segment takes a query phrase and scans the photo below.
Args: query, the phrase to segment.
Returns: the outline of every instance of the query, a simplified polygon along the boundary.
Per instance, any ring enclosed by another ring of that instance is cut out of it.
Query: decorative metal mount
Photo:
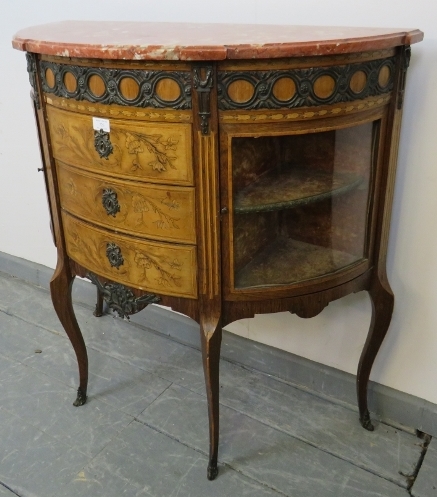
[[[117,193],[113,191],[113,190],[109,188],[104,188],[102,195],[102,204],[108,215],[115,217],[118,212],[120,212],[120,206],[117,199]]]
[[[98,131],[94,130],[94,146],[100,157],[100,158],[104,158],[108,160],[109,155],[113,153],[113,147],[110,141],[109,133],[105,132],[102,129]]]
[[[76,407],[81,406],[85,404],[87,399],[86,393],[79,387],[77,391],[77,397],[73,404]]]
[[[108,242],[107,244],[106,251],[106,255],[109,261],[111,266],[117,268],[118,270],[120,266],[124,264],[124,259],[121,253],[121,250],[119,246],[112,242]]]
[[[193,85],[198,94],[198,101],[199,115],[201,120],[200,127],[203,135],[209,135],[209,119],[211,114],[210,101],[210,93],[213,86],[213,70],[212,66],[200,66],[194,68],[193,75]],[[202,73],[204,73],[204,78],[202,78]]]
[[[118,316],[124,318],[143,310],[147,305],[160,302],[161,298],[153,294],[146,294],[136,298],[132,291],[123,285],[116,283],[108,283],[102,284],[94,273],[87,273],[86,277],[91,280],[93,284],[95,284],[102,295],[109,308],[116,312]]]
[[[402,109],[404,98],[406,79],[406,74],[410,63],[411,53],[411,47],[409,46],[402,47],[401,62],[402,66],[400,78],[399,88],[398,103],[397,107],[399,110]]]
[[[27,65],[27,69],[29,76],[29,81],[32,87],[33,91],[33,99],[35,103],[36,108],[39,109],[41,108],[39,94],[36,80],[37,70],[36,55],[32,53],[26,52]]]
[[[147,70],[113,69],[62,64],[46,61],[40,61],[40,71],[43,91],[64,98],[72,98],[78,100],[86,100],[93,103],[110,104],[147,108],[171,108],[180,110],[192,108],[191,89],[191,76],[189,72],[179,71],[153,71]],[[157,84],[164,79],[170,79],[177,84],[180,90],[180,94],[175,100],[169,101],[160,98],[156,91]],[[135,98],[127,99],[120,90],[120,84],[124,78],[133,79],[138,85],[139,89],[138,94]],[[94,95],[89,86],[89,81],[92,76],[97,76],[104,82],[105,90],[102,95]],[[65,85],[64,80],[66,73],[73,75],[76,81],[76,88],[70,92]],[[49,68],[54,76],[54,87],[49,85],[45,74]]]
[[[363,428],[369,431],[374,431],[374,427],[371,421],[369,411],[367,410],[362,414],[364,415],[360,418],[360,422]]]
[[[218,474],[218,470],[217,463],[214,464],[210,463],[207,468],[207,479],[211,481],[215,479],[216,478]]]
[[[389,93],[393,88],[395,69],[395,57],[383,59],[338,66],[282,70],[256,71],[227,71],[219,72],[217,85],[218,95],[218,106],[220,110],[237,110],[242,109],[246,110],[292,108],[326,105],[357,100]],[[229,86],[234,82],[242,80],[253,86],[253,94],[249,100],[244,102],[237,102],[231,99],[228,93]],[[318,97],[314,89],[314,84],[321,76],[328,76],[332,78],[335,84],[331,95],[325,98]],[[279,100],[274,93],[274,87],[277,82],[284,78],[291,80],[290,84],[295,86],[295,90],[288,100]],[[357,93],[352,90],[350,83],[352,76],[359,72],[365,73],[366,81],[361,91]],[[386,86],[381,86],[378,80],[379,72],[385,65],[389,70],[390,76]]]

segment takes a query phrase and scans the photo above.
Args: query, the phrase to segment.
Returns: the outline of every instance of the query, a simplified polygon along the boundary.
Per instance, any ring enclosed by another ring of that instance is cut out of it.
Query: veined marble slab
[[[289,26],[285,25],[250,25],[226,24],[121,22],[107,21],[62,21],[28,28],[20,31],[13,38],[13,48],[25,51],[65,57],[84,57],[106,59],[149,60],[213,60],[288,57],[292,56],[337,54],[376,50],[415,43],[423,40],[423,33],[419,30],[384,28]]]

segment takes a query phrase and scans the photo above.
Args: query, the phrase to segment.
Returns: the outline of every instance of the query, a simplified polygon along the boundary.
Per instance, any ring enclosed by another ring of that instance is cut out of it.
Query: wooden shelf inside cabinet
[[[303,317],[313,317],[332,301],[357,291],[368,291],[373,303],[370,330],[358,365],[357,386],[360,424],[368,430],[373,430],[367,405],[367,386],[372,366],[390,323],[394,299],[385,275],[390,217],[406,77],[412,45],[424,38],[420,30],[369,28],[120,22],[67,21],[28,28],[16,34],[12,45],[26,55],[54,236],[59,259],[50,286],[53,305],[76,353],[79,375],[76,407],[87,402],[88,360],[85,342],[74,313],[71,296],[74,277],[88,277],[97,287],[96,316],[102,316],[104,299],[108,307],[124,318],[158,302],[199,322],[208,407],[210,444],[207,477],[212,480],[217,477],[219,437],[219,416],[219,372],[222,326],[256,314],[289,311]]]
[[[271,211],[288,209],[324,200],[330,197],[351,191],[362,183],[363,178],[353,173],[343,173],[333,174],[322,171],[315,171],[308,168],[290,167],[286,166],[288,171],[270,171],[262,176],[255,182],[238,193],[234,201],[234,212],[238,214]]]
[[[359,258],[351,254],[328,247],[323,247],[285,237],[280,237],[270,244],[259,253],[244,267],[235,275],[235,288],[242,288],[265,287],[291,284],[304,281],[334,272],[356,262]]]

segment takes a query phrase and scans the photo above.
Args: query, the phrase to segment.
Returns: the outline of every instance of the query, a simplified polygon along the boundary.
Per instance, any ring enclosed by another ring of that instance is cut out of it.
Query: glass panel
[[[243,137],[232,137],[233,202],[233,255],[235,288],[291,284],[335,272],[364,258],[366,254],[366,239],[370,185],[373,156],[373,121],[359,126],[331,131],[287,136]]]

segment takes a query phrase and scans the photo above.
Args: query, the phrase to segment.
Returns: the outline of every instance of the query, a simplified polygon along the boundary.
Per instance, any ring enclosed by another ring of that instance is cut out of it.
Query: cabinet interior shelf
[[[359,186],[363,180],[361,176],[351,173],[329,173],[308,168],[287,167],[287,171],[277,171],[266,173],[253,183],[238,193],[234,201],[234,212],[239,214],[246,213],[273,211],[287,209],[320,201],[333,196],[345,193]]]
[[[235,288],[263,287],[289,284],[310,279],[334,272],[362,259],[359,256],[330,248],[319,246],[285,237],[280,237],[266,247],[235,275]]]

